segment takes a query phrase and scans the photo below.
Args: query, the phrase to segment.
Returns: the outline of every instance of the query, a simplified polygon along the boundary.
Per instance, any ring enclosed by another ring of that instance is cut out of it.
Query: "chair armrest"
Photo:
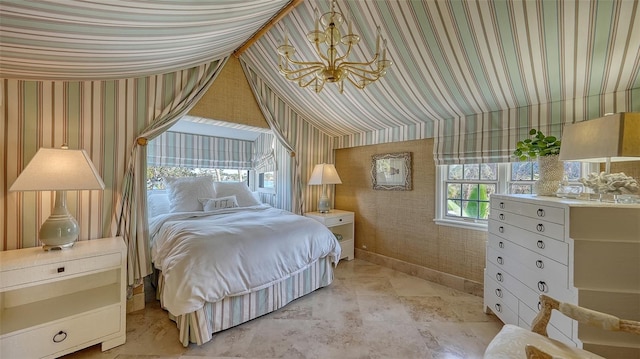
[[[621,331],[633,333],[640,335],[640,322],[629,320],[622,320],[612,315],[577,306],[567,303],[562,303],[552,298],[545,295],[540,295],[541,309],[537,316],[534,319],[532,323],[532,331],[544,336],[548,336],[546,328],[550,319],[552,309],[555,309],[567,316],[581,323],[611,331]]]

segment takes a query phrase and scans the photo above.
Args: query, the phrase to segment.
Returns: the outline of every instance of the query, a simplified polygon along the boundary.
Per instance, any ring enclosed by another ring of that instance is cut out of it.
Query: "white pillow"
[[[198,177],[182,177],[178,178],[172,177],[165,177],[164,179],[170,203],[170,208],[171,212],[180,212],[203,211],[203,205],[197,200],[200,198],[216,198],[216,192],[213,186],[213,180],[211,176],[200,176]]]
[[[222,197],[214,198],[202,198],[198,200],[202,203],[205,212],[207,212],[221,209],[238,207],[237,199],[235,195],[231,196]]]
[[[148,213],[148,217],[152,218],[162,214],[170,213],[170,203],[169,198],[166,192],[162,193],[153,193],[149,195],[147,201]]]
[[[245,182],[214,182],[214,186],[217,197],[223,197],[235,195],[237,199],[238,206],[243,207],[259,205],[262,203],[256,199],[248,187]]]

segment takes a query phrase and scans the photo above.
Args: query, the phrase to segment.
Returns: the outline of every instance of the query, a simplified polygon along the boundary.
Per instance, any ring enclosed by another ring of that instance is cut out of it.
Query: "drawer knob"
[[[500,249],[501,248],[504,248],[504,242],[502,241],[500,241],[498,245]]]
[[[499,218],[500,220],[504,220],[505,218],[505,216],[502,212],[500,215],[499,213]]]
[[[543,249],[545,248],[545,244],[542,240],[538,240],[537,242],[537,246],[539,249]]]
[[[503,311],[501,309],[501,305],[498,303],[496,303],[495,306],[494,306],[497,311],[499,312]]]
[[[502,273],[497,273],[496,275],[496,279],[500,282],[504,281],[503,280],[503,276]]]
[[[536,260],[536,267],[540,269],[543,269],[544,268],[544,264],[542,260]]]
[[[57,269],[57,273],[63,273],[65,271],[65,267],[58,267]]]
[[[52,339],[54,343],[59,343],[63,341],[67,338],[67,333],[61,330],[56,334],[54,335]]]
[[[504,209],[505,207],[505,206],[504,202],[500,202],[499,204],[499,208]]]
[[[500,233],[504,233],[504,227],[502,226],[501,225],[498,229]]]
[[[548,287],[546,283],[543,281],[539,281],[538,284],[538,288],[540,292],[542,292],[546,293],[548,291]]]
[[[545,216],[545,212],[544,209],[538,209],[537,212],[537,216],[539,217],[543,217]]]
[[[502,262],[504,262],[502,257],[500,256],[498,257],[497,258],[497,263],[501,265],[504,263]]]
[[[544,225],[542,224],[537,224],[536,228],[538,232],[544,232]]]
[[[496,296],[500,298],[502,298],[503,294],[502,295],[502,290],[499,288],[498,287],[495,291]]]
[[[340,217],[339,222],[342,222],[344,220],[341,218]]]

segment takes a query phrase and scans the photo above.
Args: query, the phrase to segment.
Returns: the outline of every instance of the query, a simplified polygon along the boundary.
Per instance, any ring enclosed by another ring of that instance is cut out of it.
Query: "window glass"
[[[243,181],[248,183],[249,174],[249,170],[231,169],[197,168],[175,167],[149,166],[147,169],[147,189],[165,189],[163,178],[168,176],[173,177],[186,177],[203,176],[208,175],[212,176],[214,181],[219,182],[234,182]]]
[[[274,189],[275,187],[275,174],[272,170],[271,172],[267,172],[259,173],[258,178],[258,187],[262,189]]]

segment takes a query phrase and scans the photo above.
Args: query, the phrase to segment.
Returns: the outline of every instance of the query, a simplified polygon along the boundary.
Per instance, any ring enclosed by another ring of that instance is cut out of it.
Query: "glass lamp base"
[[[323,213],[329,213],[330,211],[330,201],[329,201],[328,197],[323,195],[324,196],[321,196],[318,202],[318,212]]]

